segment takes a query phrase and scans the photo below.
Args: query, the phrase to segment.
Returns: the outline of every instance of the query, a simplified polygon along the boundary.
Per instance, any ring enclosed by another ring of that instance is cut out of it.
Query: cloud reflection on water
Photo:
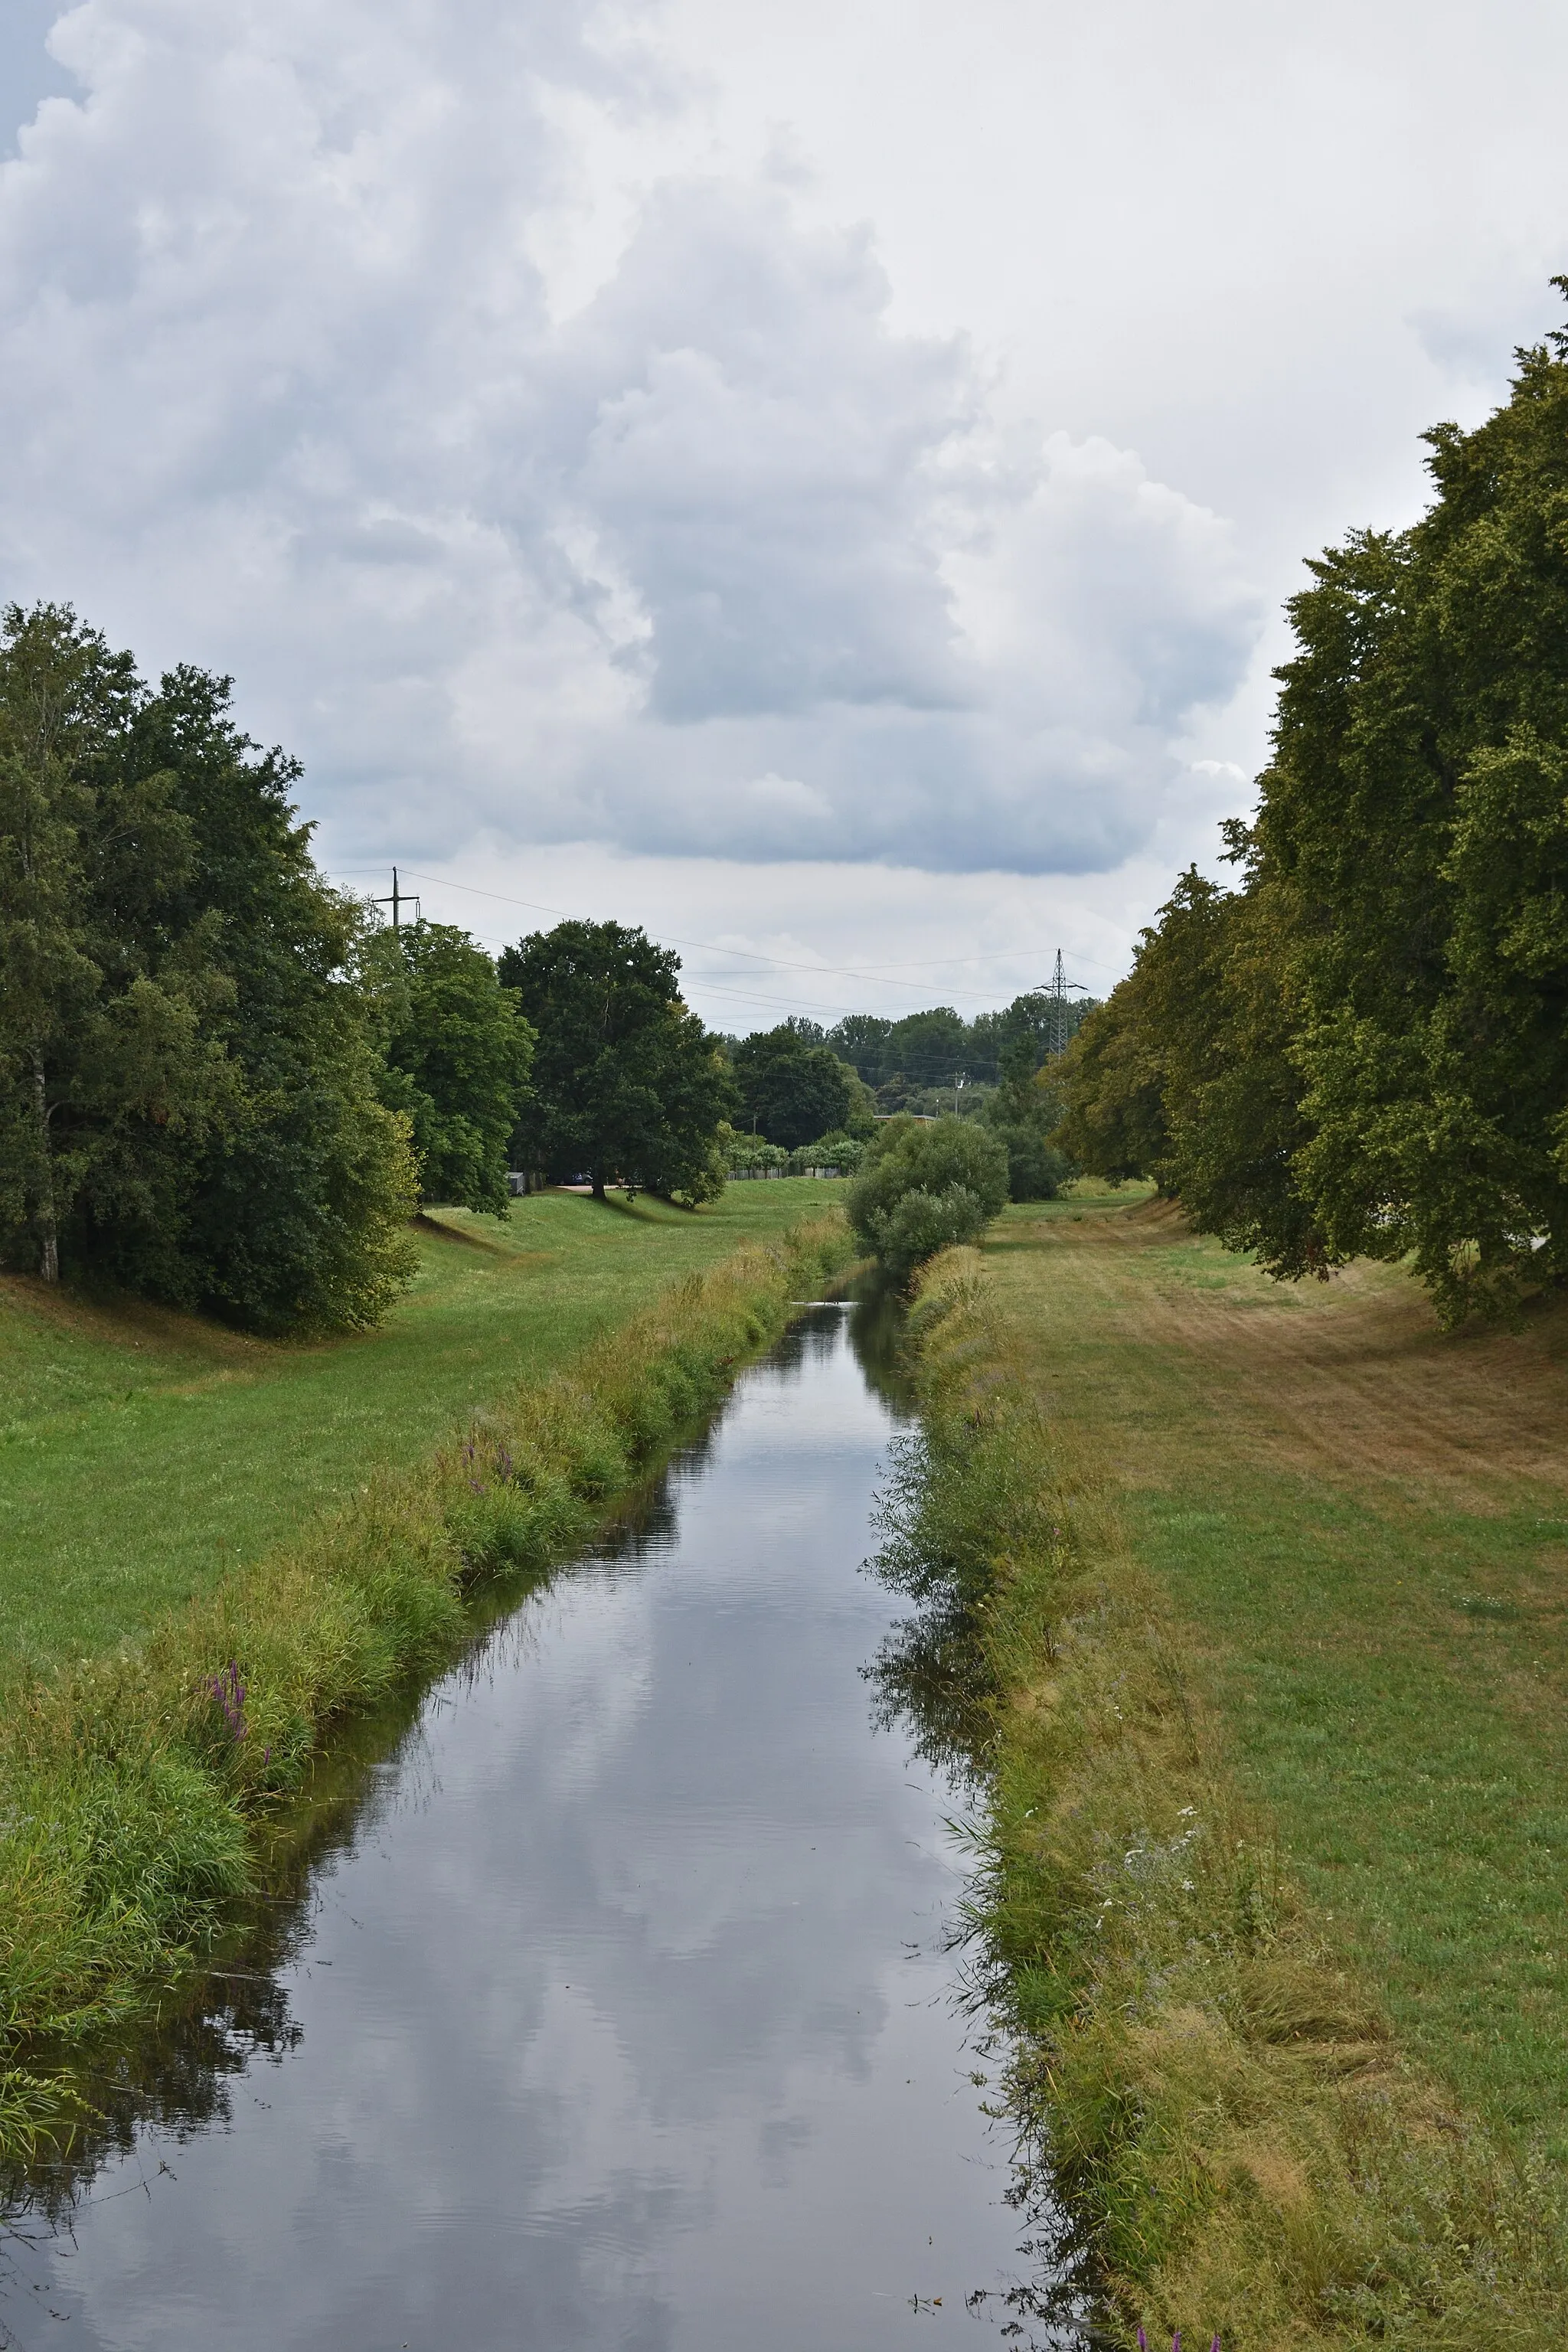
[[[888,1625],[888,1596],[858,1570],[889,1424],[831,1309],[817,1311],[742,1391],[623,1543],[531,1601],[432,1694],[339,1845],[319,1860],[277,1974],[234,1985],[229,2039],[193,2022],[157,2051],[163,2105],[93,2180],[67,2235],[16,2249],[16,2281],[0,2311],[17,2346],[174,2352],[221,2336],[237,2347],[427,2345],[668,2347],[873,2347],[908,2328],[910,2295],[944,2298],[931,2315],[944,2334],[974,2330],[963,2299],[1017,2270],[1006,2158],[980,2116],[942,1937],[962,1871],[942,1785],[897,1727],[873,1727],[862,1671]]]

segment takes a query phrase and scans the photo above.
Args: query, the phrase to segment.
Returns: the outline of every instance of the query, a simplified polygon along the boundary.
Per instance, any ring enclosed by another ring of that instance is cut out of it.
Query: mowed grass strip
[[[413,1464],[490,1400],[563,1366],[679,1280],[824,1210],[838,1185],[798,1180],[731,1185],[716,1203],[693,1215],[647,1199],[605,1205],[565,1192],[518,1201],[506,1223],[443,1209],[419,1223],[420,1272],[413,1290],[375,1333],[306,1346],[266,1343],[192,1317],[0,1277],[0,1683],[106,1651],[209,1591],[226,1570],[249,1564],[385,1471]]]
[[[1555,1305],[1531,1314],[1522,1330],[1439,1335],[1415,1286],[1395,1269],[1358,1266],[1332,1283],[1285,1289],[1188,1231],[1170,1206],[1082,1187],[1060,1202],[1010,1211],[988,1253],[1000,1307],[1054,1421],[1112,1469],[1132,1548],[1189,1622],[1233,1771],[1276,1822],[1293,1872],[1342,1952],[1382,1990],[1401,2043],[1496,2127],[1568,2157],[1563,2088],[1568,2055],[1568,1319]]]

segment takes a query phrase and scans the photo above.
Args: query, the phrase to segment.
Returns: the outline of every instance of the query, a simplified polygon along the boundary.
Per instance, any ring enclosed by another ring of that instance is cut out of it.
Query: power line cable
[[[661,943],[761,962],[774,968],[798,971],[826,977],[852,977],[896,986],[901,983],[882,978],[883,973],[952,968],[955,965],[1015,957],[1022,960],[1045,951],[1037,947],[988,951],[977,956],[871,967],[826,967],[737,948],[662,935]],[[413,879],[437,888],[449,888],[531,911],[547,913],[564,920],[578,919],[567,910],[439,877],[424,876],[405,867],[402,870]],[[1076,950],[1072,961],[1087,962],[1107,971],[1118,969]],[[338,868],[344,874],[383,872],[384,868],[378,866],[365,869]]]

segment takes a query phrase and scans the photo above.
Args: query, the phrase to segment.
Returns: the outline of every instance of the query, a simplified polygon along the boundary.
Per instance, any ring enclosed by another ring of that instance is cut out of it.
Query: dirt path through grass
[[[1026,1338],[1037,1380],[1066,1428],[1114,1465],[1135,1546],[1199,1631],[1237,1773],[1271,1814],[1331,1931],[1384,1986],[1398,2028],[1425,2061],[1499,2123],[1540,2134],[1568,2156],[1562,2090],[1568,2059],[1568,1318],[1553,1308],[1518,1333],[1437,1334],[1424,1298],[1396,1270],[1358,1266],[1331,1284],[1285,1290],[1190,1233],[1170,1206],[1082,1197],[1008,1214],[989,1250],[1006,1311]]]

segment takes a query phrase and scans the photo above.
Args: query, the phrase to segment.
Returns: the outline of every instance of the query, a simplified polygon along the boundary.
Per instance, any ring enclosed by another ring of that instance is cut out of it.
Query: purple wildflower
[[[237,1741],[247,1737],[248,1728],[245,1716],[246,1685],[241,1678],[237,1662],[231,1660],[209,1684],[212,1696],[222,1710],[233,1738]]]

